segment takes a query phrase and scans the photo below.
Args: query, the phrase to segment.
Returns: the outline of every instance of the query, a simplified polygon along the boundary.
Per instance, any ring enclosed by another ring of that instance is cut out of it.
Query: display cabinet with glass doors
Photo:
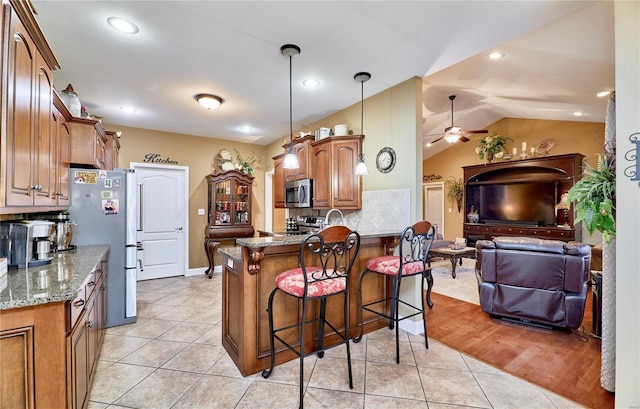
[[[255,233],[252,225],[251,206],[253,177],[249,176],[238,170],[218,171],[207,176],[208,188],[208,222],[205,233],[205,249],[209,262],[209,267],[206,271],[210,278],[213,272],[215,249],[221,240],[226,240],[245,237],[252,237]]]

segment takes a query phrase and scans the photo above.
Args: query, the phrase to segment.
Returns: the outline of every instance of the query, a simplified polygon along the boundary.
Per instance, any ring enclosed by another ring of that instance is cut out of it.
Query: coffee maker
[[[53,260],[50,237],[54,230],[55,223],[42,220],[30,220],[28,221],[22,221],[3,223],[0,224],[0,257],[6,257],[8,262],[8,268],[22,268],[47,264]]]

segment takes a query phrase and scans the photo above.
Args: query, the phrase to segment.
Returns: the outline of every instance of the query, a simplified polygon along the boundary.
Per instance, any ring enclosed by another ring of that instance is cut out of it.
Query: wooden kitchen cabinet
[[[252,225],[252,216],[251,209],[253,177],[236,170],[217,171],[207,176],[208,190],[208,223],[205,230],[205,249],[209,263],[208,273],[210,277],[213,272],[215,249],[220,240],[254,236],[254,229]]]
[[[39,29],[27,2],[11,1],[3,2],[2,19],[3,45],[2,72],[4,76],[1,81],[3,106],[1,113],[2,119],[0,133],[2,139],[0,150],[3,177],[0,183],[0,206],[5,213],[24,212],[24,206],[36,206],[43,207],[55,205],[55,181],[51,176],[51,155],[55,148],[51,133],[53,128],[52,110],[53,88],[52,70],[60,67]]]
[[[362,205],[362,188],[361,177],[355,174],[355,169],[361,154],[362,136],[355,135],[351,136],[328,137],[313,143],[312,165],[314,170],[314,187],[313,208],[320,209],[338,208],[343,209],[360,209]]]
[[[313,169],[311,165],[312,151],[311,143],[314,139],[314,137],[310,135],[304,137],[295,139],[293,142],[293,149],[299,164],[299,169],[284,169],[285,181],[299,180],[313,177]],[[288,143],[284,145],[285,153],[288,151],[290,145]]]
[[[82,282],[75,299],[1,310],[0,331],[0,408],[86,408],[88,404],[88,395],[93,379],[100,349],[104,338],[104,324],[106,316],[106,288],[108,251],[104,251],[102,256]],[[71,275],[83,275],[78,272],[71,272]],[[74,268],[71,262],[67,268]]]
[[[73,117],[69,124],[71,132],[71,162],[72,166],[76,166],[99,169],[106,169],[106,148],[107,136],[99,120]]]
[[[119,132],[113,131],[105,131],[106,136],[105,151],[105,166],[106,170],[112,170],[119,167],[118,163],[119,155],[120,144],[119,139]]]
[[[54,195],[56,199],[56,206],[62,208],[67,208],[70,204],[70,173],[69,175],[71,149],[70,130],[68,125],[71,115],[60,99],[58,95],[54,92],[54,105],[52,114],[53,122],[52,135],[55,141],[54,146],[55,148],[51,163],[52,173],[55,183]]]
[[[272,195],[275,208],[285,208],[285,193],[284,182],[285,180],[283,164],[284,157],[284,153],[273,158],[274,164],[274,171],[272,179]]]

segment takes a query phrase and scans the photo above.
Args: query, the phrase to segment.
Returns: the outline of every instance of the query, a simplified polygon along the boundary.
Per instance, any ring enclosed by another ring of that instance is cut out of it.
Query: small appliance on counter
[[[47,218],[51,221],[55,223],[55,230],[51,239],[53,246],[53,251],[64,251],[76,248],[77,247],[71,244],[73,237],[74,227],[76,223],[70,220],[70,215],[68,210]]]
[[[21,268],[49,264],[53,259],[51,252],[51,243],[49,239],[54,230],[54,223],[49,221],[39,220],[24,220],[26,221],[9,222],[0,224],[0,257],[7,257],[8,268]]]

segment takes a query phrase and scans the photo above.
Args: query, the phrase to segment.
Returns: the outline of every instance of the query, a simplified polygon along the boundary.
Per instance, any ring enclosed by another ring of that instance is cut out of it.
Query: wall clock
[[[384,147],[378,152],[376,160],[376,165],[378,170],[383,173],[387,173],[391,171],[394,167],[396,163],[396,156],[395,152],[392,148],[388,147]]]

